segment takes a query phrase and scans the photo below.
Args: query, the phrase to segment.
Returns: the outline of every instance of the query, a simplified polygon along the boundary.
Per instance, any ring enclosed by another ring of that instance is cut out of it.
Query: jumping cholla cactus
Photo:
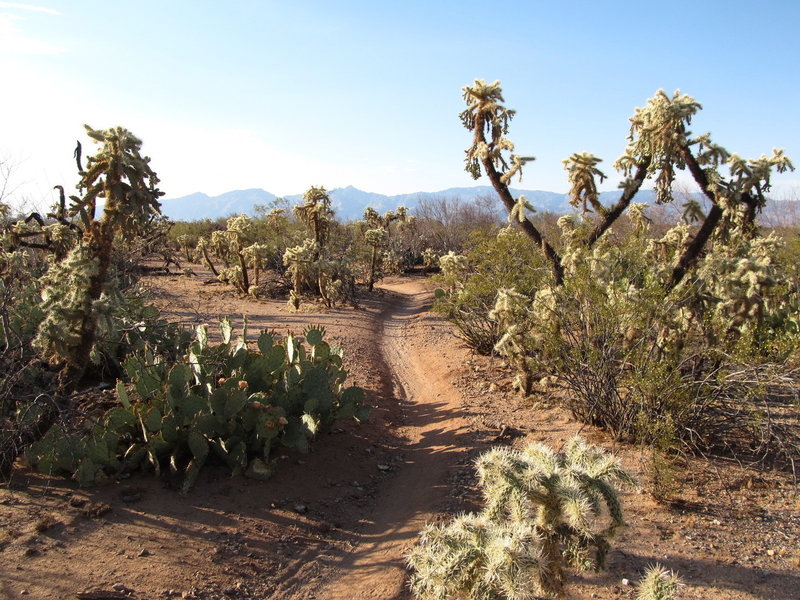
[[[434,265],[438,265],[439,256],[434,249],[428,247],[423,251],[422,255],[423,265],[426,271],[433,269]]]
[[[293,288],[290,293],[289,306],[295,310],[299,309],[303,287],[313,281],[317,275],[315,267],[315,263],[319,254],[319,245],[312,239],[306,238],[302,244],[298,246],[287,248],[284,254],[283,260],[289,271],[292,277],[292,284]]]
[[[251,287],[248,271],[248,259],[246,255],[246,248],[254,243],[255,227],[252,219],[244,213],[238,216],[229,218],[227,222],[227,228],[218,239],[218,244],[227,244],[226,254],[234,260],[236,264],[222,271],[219,276],[232,284],[242,293],[249,293]]]
[[[625,177],[620,186],[622,193],[614,205],[607,207],[600,203],[595,179],[604,180],[605,174],[596,167],[602,160],[588,153],[574,154],[564,162],[571,183],[570,198],[573,206],[581,208],[586,219],[594,212],[596,216],[582,237],[582,243],[590,249],[626,210],[646,179],[654,176],[657,201],[665,204],[673,200],[671,189],[677,170],[688,170],[711,206],[695,236],[682,247],[664,287],[669,290],[677,286],[702,256],[702,251],[715,232],[733,227],[748,236],[755,232],[755,217],[764,205],[772,171],[783,172],[794,168],[781,149],[754,160],[745,160],[712,142],[709,134],[693,137],[687,126],[701,107],[696,100],[677,91],[671,97],[661,90],[641,108],[637,108],[631,120],[629,143],[624,154],[613,164]],[[489,83],[477,79],[473,85],[462,89],[467,108],[459,115],[463,125],[473,133],[472,146],[466,150],[466,169],[476,180],[485,172],[513,219],[543,252],[551,265],[555,284],[560,287],[564,282],[564,259],[529,219],[508,187],[511,177],[521,175],[522,166],[531,159],[514,154],[514,145],[506,136],[515,111],[506,108],[499,82]],[[727,180],[717,169],[725,164],[729,168],[730,176]]]
[[[192,258],[190,252],[190,247],[194,241],[191,235],[184,234],[177,236],[176,240],[178,244],[183,251],[187,262],[192,262]]]
[[[288,248],[284,253],[283,261],[292,276],[293,288],[290,293],[289,306],[295,310],[299,309],[303,291],[311,291],[319,295],[326,306],[331,307],[337,302],[346,300],[357,306],[355,298],[355,282],[350,262],[345,257],[339,258],[330,255],[326,246],[331,230],[335,222],[330,200],[324,187],[311,187],[303,196],[304,203],[295,207],[295,215],[304,222],[311,237],[306,238],[300,245]]]
[[[331,206],[331,201],[325,188],[312,186],[303,196],[303,203],[294,208],[295,215],[307,226],[319,248],[322,249],[326,244],[333,221],[334,212]]]
[[[673,571],[668,570],[659,564],[656,564],[649,567],[640,581],[636,597],[636,600],[674,600],[681,582],[678,574]]]
[[[616,484],[634,484],[633,478],[623,470],[616,458],[576,437],[566,443],[563,452],[555,452],[541,444],[531,444],[521,451],[498,447],[484,454],[476,461],[480,485],[487,503],[482,513],[464,515],[445,525],[429,525],[422,534],[419,545],[410,553],[408,561],[414,571],[411,577],[411,589],[421,600],[442,600],[452,598],[528,599],[543,595],[550,598],[564,598],[564,566],[602,568],[609,545],[608,540],[624,522]],[[597,522],[604,514],[606,523],[602,529]]]
[[[158,178],[149,165],[150,158],[140,155],[141,141],[124,128],[118,127],[106,130],[95,130],[86,126],[88,136],[102,146],[98,153],[88,158],[86,170],[81,172],[79,188],[84,192],[82,198],[74,197],[69,216],[80,216],[84,233],[79,243],[62,261],[69,269],[51,269],[46,278],[42,293],[46,316],[33,343],[48,357],[64,363],[60,378],[62,388],[69,389],[76,384],[86,369],[98,332],[98,323],[103,316],[113,292],[109,286],[109,272],[115,237],[129,238],[135,236],[160,210],[159,197],[164,194],[157,188]],[[95,219],[97,198],[103,198],[105,202],[102,218]]]
[[[208,251],[211,244],[208,238],[202,237],[198,239],[196,249],[198,262],[203,261],[215,277],[219,278],[220,273],[212,261]]]
[[[371,248],[371,256],[369,269],[367,286],[369,291],[373,290],[375,281],[378,277],[378,260],[380,253],[380,249],[384,247],[388,240],[388,234],[386,230],[380,228],[365,230],[364,237],[366,242]]]
[[[266,265],[269,259],[271,247],[268,244],[254,243],[244,249],[242,253],[247,265],[253,268],[253,280],[252,284],[248,290],[248,294],[253,295],[257,295],[260,282],[260,274]]]
[[[393,222],[406,223],[409,219],[406,207],[400,206],[394,211],[390,210],[381,215],[373,207],[366,207],[364,214],[364,220],[369,228],[364,231],[365,242],[372,248],[367,285],[369,291],[373,290],[375,281],[380,278],[379,271],[392,257],[392,252],[380,253],[388,246],[391,235],[391,227]],[[387,271],[384,267],[383,272]]]
[[[410,582],[411,591],[419,598],[426,600],[450,600],[455,598],[482,599],[486,598],[531,599],[542,591],[538,581],[547,578],[542,548],[542,538],[532,525],[522,522],[494,523],[482,515],[465,514],[444,525],[428,525],[422,533],[419,543],[408,556],[408,563],[414,569]]]

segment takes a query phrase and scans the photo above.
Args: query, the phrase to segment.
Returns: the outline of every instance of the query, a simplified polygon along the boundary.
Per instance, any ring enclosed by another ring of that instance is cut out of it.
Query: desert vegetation
[[[763,218],[773,174],[794,169],[782,151],[747,160],[688,128],[702,106],[688,94],[658,92],[632,115],[624,152],[612,165],[620,180],[616,202],[601,203],[599,186],[608,177],[599,157],[582,151],[563,160],[572,213],[547,214],[509,188],[534,158],[517,154],[509,135],[515,111],[506,107],[500,84],[478,80],[463,89],[462,124],[471,135],[465,169],[474,178],[488,177],[496,194],[470,202],[444,196],[386,210],[367,207],[360,220],[340,222],[328,189],[311,185],[295,205],[280,198],[247,214],[175,224],[162,216],[160,182],[138,138],[122,127],[85,130],[96,151],[84,160],[80,142],[75,150],[79,193],[70,197],[57,185],[57,201],[48,213],[15,214],[8,204],[8,165],[0,163],[0,428],[0,472],[4,479],[63,476],[71,490],[101,490],[154,476],[190,500],[221,472],[233,482],[274,480],[281,473],[306,494],[336,493],[309,514],[308,502],[271,500],[258,509],[273,512],[291,506],[268,533],[278,545],[264,552],[275,572],[273,596],[229,587],[184,597],[278,597],[313,558],[308,554],[291,556],[288,539],[342,546],[333,568],[319,562],[317,587],[334,580],[349,591],[348,570],[356,571],[370,522],[362,508],[379,514],[371,521],[395,534],[364,551],[388,570],[403,563],[404,597],[483,599],[567,598],[582,572],[599,572],[621,547],[630,505],[649,501],[665,512],[679,505],[674,481],[687,465],[735,465],[747,472],[749,490],[757,473],[772,473],[796,493],[800,438],[800,241],[796,224]],[[636,566],[638,583],[620,593],[645,600],[681,597],[686,582],[659,554]],[[425,493],[445,494],[444,471],[458,471],[468,490],[453,495],[461,504],[426,525],[416,520],[437,510]],[[545,410],[561,410],[578,424],[562,440],[537,431]],[[481,410],[463,411],[452,381],[481,390]],[[224,562],[230,547],[251,560],[257,551],[240,543],[215,546],[212,562]],[[636,202],[644,185],[655,189],[656,205]],[[335,474],[361,468],[348,482],[337,481]],[[457,470],[447,453],[464,451]],[[388,576],[379,572],[363,589]]]
[[[514,112],[504,106],[499,84],[477,81],[463,91],[468,107],[460,117],[475,137],[467,153],[467,170],[476,178],[485,172],[508,210],[511,224],[494,238],[474,240],[471,253],[442,257],[438,309],[455,323],[467,343],[480,352],[497,352],[518,370],[517,386],[525,396],[542,386],[561,390],[562,403],[580,420],[606,428],[619,439],[643,443],[660,451],[731,452],[743,459],[777,461],[793,470],[800,449],[795,424],[783,419],[781,407],[791,405],[798,389],[798,282],[792,260],[786,260],[787,236],[763,231],[756,220],[766,201],[771,173],[794,168],[781,151],[748,161],[714,143],[708,135],[693,136],[687,128],[701,105],[688,95],[659,93],[633,114],[626,152],[613,165],[624,176],[616,205],[600,204],[596,184],[607,177],[599,168],[600,159],[589,154],[574,154],[564,161],[575,214],[559,217],[555,233],[543,220],[529,217],[532,208],[523,197],[513,198],[507,186],[530,159],[513,154],[514,144],[505,137]],[[680,219],[667,229],[653,225],[646,205],[633,202],[643,183],[653,177],[659,206],[675,202],[672,189],[677,170],[688,170],[705,198],[705,209],[691,196],[682,207]],[[515,246],[524,235],[534,256],[517,262],[521,250]]]

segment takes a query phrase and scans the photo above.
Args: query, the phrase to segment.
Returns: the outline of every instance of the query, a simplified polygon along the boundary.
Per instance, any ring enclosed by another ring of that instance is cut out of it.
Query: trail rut
[[[348,598],[397,599],[406,597],[404,555],[437,506],[448,494],[447,477],[469,445],[466,439],[468,429],[460,411],[460,395],[449,379],[455,366],[447,352],[422,352],[420,345],[429,344],[419,330],[425,326],[421,318],[431,306],[432,294],[419,282],[383,286],[394,297],[382,314],[377,332],[380,359],[392,382],[392,400],[403,408],[404,418],[400,433],[405,443],[402,451],[404,464],[396,476],[379,491],[374,508],[352,552],[345,556],[317,597],[326,600]]]

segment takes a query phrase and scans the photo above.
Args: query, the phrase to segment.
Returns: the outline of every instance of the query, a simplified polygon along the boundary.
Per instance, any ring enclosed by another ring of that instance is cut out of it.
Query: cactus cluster
[[[283,256],[283,261],[292,277],[292,287],[288,303],[290,309],[299,310],[304,292],[308,291],[316,294],[328,308],[339,303],[348,302],[357,307],[355,295],[355,278],[350,260],[345,256],[337,256],[329,250],[328,243],[331,231],[335,223],[334,214],[327,191],[322,187],[311,187],[303,196],[304,203],[295,207],[294,211],[296,215],[305,225],[310,237],[306,237],[301,244],[287,248]]]
[[[407,560],[412,570],[411,589],[421,600],[443,600],[455,597],[473,599],[564,598],[565,565],[581,569],[602,568],[609,545],[608,540],[624,522],[616,485],[633,485],[634,479],[621,468],[616,458],[576,437],[566,443],[563,452],[555,452],[543,444],[530,444],[521,451],[498,448],[483,454],[477,461],[479,481],[487,503],[481,513],[463,515],[444,525],[428,524]]]
[[[181,488],[186,493],[195,483],[202,467],[212,455],[224,461],[234,473],[256,478],[268,478],[273,466],[271,451],[278,444],[306,453],[315,434],[328,430],[336,419],[366,419],[362,389],[344,385],[347,373],[342,367],[341,351],[324,342],[324,329],[309,326],[300,338],[289,333],[282,341],[270,332],[262,332],[255,342],[257,350],[248,348],[246,325],[238,339],[233,341],[230,320],[221,321],[222,343],[210,344],[205,326],[198,327],[182,361],[164,360],[147,349],[130,357],[124,366],[131,385],[117,384],[118,405],[84,430],[69,432],[57,425],[28,450],[28,459],[40,472],[70,474],[82,485],[89,485],[119,473],[149,466],[157,473],[166,468],[182,479]]]
[[[370,260],[367,275],[367,290],[372,292],[375,282],[381,278],[385,272],[399,272],[399,259],[389,244],[392,232],[392,224],[396,222],[401,225],[413,222],[413,217],[409,216],[405,206],[400,206],[395,210],[388,210],[381,216],[373,207],[367,207],[364,213],[362,229],[365,242],[370,249]]]

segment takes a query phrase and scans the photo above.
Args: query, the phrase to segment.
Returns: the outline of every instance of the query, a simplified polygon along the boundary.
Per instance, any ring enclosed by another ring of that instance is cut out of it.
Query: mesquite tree
[[[78,186],[83,195],[79,197],[73,196],[69,215],[80,217],[84,232],[81,240],[65,259],[52,267],[46,276],[42,293],[44,310],[47,316],[40,327],[35,343],[47,355],[64,363],[60,376],[61,386],[65,389],[73,388],[84,372],[96,339],[99,319],[109,314],[108,286],[114,241],[117,236],[127,238],[135,236],[160,210],[159,197],[164,194],[157,188],[158,177],[149,165],[150,159],[140,154],[141,141],[124,128],[116,127],[106,130],[96,130],[86,125],[87,135],[102,148],[93,156],[89,157]],[[98,199],[104,199],[103,214],[99,219],[95,217]]]

